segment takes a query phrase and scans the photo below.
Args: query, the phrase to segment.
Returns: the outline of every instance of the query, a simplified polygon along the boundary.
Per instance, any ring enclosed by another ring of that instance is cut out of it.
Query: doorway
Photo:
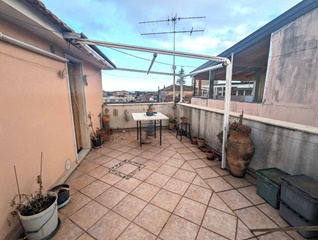
[[[84,151],[90,148],[89,141],[89,137],[87,129],[86,108],[85,96],[84,89],[82,69],[82,63],[79,61],[70,57],[66,57],[70,60],[67,64],[68,72],[68,76],[70,92],[70,99],[72,111],[74,131],[75,135],[76,149],[78,156]],[[80,161],[80,159],[77,160]]]

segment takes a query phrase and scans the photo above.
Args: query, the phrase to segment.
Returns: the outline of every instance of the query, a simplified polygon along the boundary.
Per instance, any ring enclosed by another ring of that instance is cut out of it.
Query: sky
[[[89,39],[169,50],[173,50],[175,36],[175,50],[177,51],[215,56],[222,52],[272,20],[300,2],[300,0],[222,0],[190,0],[87,0],[41,0],[47,8],[76,32],[85,34]],[[131,91],[154,91],[173,84],[173,77],[171,76],[111,70],[102,72],[103,90],[108,91],[124,90]],[[154,53],[148,53],[102,47],[98,48],[119,68],[125,68],[143,70],[148,71]],[[175,57],[176,74],[183,68],[186,75],[207,61]],[[150,71],[172,73],[173,57],[159,54]],[[175,23],[175,30],[187,32],[173,34],[174,25],[170,20],[174,17],[180,18]],[[187,76],[185,85],[191,85],[191,79]],[[204,31],[190,33],[191,29]],[[166,34],[153,34],[160,32],[169,32]]]

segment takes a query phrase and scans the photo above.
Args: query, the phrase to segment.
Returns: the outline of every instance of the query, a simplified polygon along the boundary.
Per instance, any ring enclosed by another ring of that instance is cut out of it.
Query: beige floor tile
[[[161,148],[154,146],[150,148],[146,151],[151,152],[157,154],[158,154],[163,150]]]
[[[117,160],[123,161],[127,159],[130,160],[134,158],[136,156],[129,153],[125,153],[121,155],[116,157]]]
[[[68,183],[75,179],[76,178],[77,178],[85,173],[83,173],[83,172],[78,170],[77,168],[70,176],[67,180],[66,182]]]
[[[143,210],[136,218],[133,222],[140,226],[141,226],[152,233],[156,235],[158,235],[170,216],[170,213],[162,209],[151,204],[148,204]]]
[[[143,158],[139,156],[137,156],[131,159],[133,160],[130,161],[136,162],[142,164],[143,164],[149,160],[150,159]]]
[[[176,151],[168,150],[170,149],[166,149],[164,150],[159,154],[166,156],[171,157],[176,153]]]
[[[147,183],[143,182],[137,188],[131,192],[131,194],[148,202],[155,196],[160,189],[160,188],[157,187]]]
[[[79,190],[85,187],[96,180],[95,178],[86,174],[83,174],[78,177],[73,179],[73,180],[67,182],[71,187],[77,190]]]
[[[150,160],[145,163],[144,164],[146,169],[153,171],[155,171],[163,164],[161,163],[156,161]]]
[[[124,163],[123,165],[115,169],[115,170],[125,174],[127,175],[137,169],[138,169],[138,167],[129,163]]]
[[[194,178],[194,179],[192,183],[193,184],[197,185],[198,186],[205,187],[203,188],[211,189],[209,185],[198,175]]]
[[[77,240],[96,240],[88,234],[86,233],[84,233],[84,234],[80,236]]]
[[[273,221],[278,225],[281,227],[286,227],[290,225],[284,221],[279,215],[279,211],[276,209],[275,209],[267,203],[266,203],[256,206],[264,213]]]
[[[153,175],[153,171],[143,168],[138,172],[133,176],[133,177],[138,179],[142,181],[149,177],[152,173]]]
[[[256,191],[256,187],[254,186],[247,186],[249,187],[239,188],[238,191],[243,195],[250,201],[255,205],[263,203],[265,203],[264,199],[263,199],[258,195],[257,195]]]
[[[175,173],[174,177],[181,180],[191,183],[195,177],[196,175],[196,173],[188,171],[181,169],[180,169]]]
[[[258,236],[258,239],[261,240],[271,240],[275,239],[276,240],[276,239],[283,240],[293,240],[293,238],[292,238],[287,234],[283,232],[275,232],[267,234],[260,236]]]
[[[181,169],[193,172],[195,172],[194,168],[192,167],[191,166],[188,162],[185,162],[181,167]]]
[[[160,188],[162,188],[170,178],[171,177],[155,172],[151,175],[145,180],[146,182],[156,186]]]
[[[101,154],[99,153],[93,152],[95,151],[90,151],[89,153],[85,158],[85,160],[87,160],[91,161],[101,156]]]
[[[211,187],[213,191],[218,192],[227,190],[232,189],[233,189],[233,187],[221,177],[214,177],[216,178],[205,179],[206,183]]]
[[[180,155],[182,154],[179,153],[177,153],[173,155],[172,158],[183,160],[185,159]]]
[[[185,153],[192,153],[192,151],[187,147],[183,147],[185,146],[183,145],[180,146],[184,146],[179,148],[176,149],[178,153],[182,154]]]
[[[202,161],[204,161],[207,165],[211,167],[215,167],[216,166],[220,168],[220,161],[213,160],[209,160],[205,158],[203,158]]]
[[[50,239],[55,240],[61,240],[59,239],[68,240],[72,240],[76,239],[85,233],[84,232],[84,231],[71,221],[67,218],[63,220],[62,219],[60,227],[56,234]]]
[[[205,168],[201,168],[195,169],[197,173],[202,177],[200,178],[206,179],[220,176],[211,168],[209,167],[203,167]]]
[[[104,155],[101,156],[93,160],[93,162],[97,164],[102,165],[106,164],[108,162],[114,158],[111,158],[111,157]]]
[[[206,210],[206,205],[204,205],[202,204],[187,198],[183,197],[177,206],[174,212],[175,214],[188,220],[196,224],[200,225],[203,218],[204,214]]]
[[[123,179],[123,178],[116,175],[112,173],[109,173],[104,176],[100,178],[100,180],[108,184],[113,185],[117,183],[118,182]]]
[[[114,211],[128,219],[132,221],[140,212],[147,204],[148,203],[138,198],[131,195],[129,195],[125,198],[118,204],[113,208],[113,212]]]
[[[68,216],[72,215],[74,213],[84,206],[89,202],[91,201],[91,199],[83,194],[79,192],[77,192],[72,195],[69,203],[64,207],[59,210],[61,212],[65,215]]]
[[[155,155],[151,160],[153,160],[161,163],[165,163],[170,157],[166,156],[159,154],[161,155],[157,154],[159,155]]]
[[[207,189],[202,187],[191,184],[188,189],[184,196],[186,196],[186,197],[196,201],[202,203],[206,205],[209,203],[211,195],[212,195],[212,190]]]
[[[84,160],[84,162],[83,160],[79,166],[78,165],[78,170],[83,171],[81,172],[87,173],[91,171],[97,167],[99,166],[99,165],[91,161]]]
[[[105,175],[109,172],[109,169],[103,166],[99,166],[95,168],[89,172],[88,171],[88,175],[89,175],[97,179],[98,179]]]
[[[112,208],[117,204],[124,198],[126,197],[127,193],[116,188],[112,187],[97,197],[96,198],[95,200],[106,207],[111,209]]]
[[[232,190],[226,191],[218,193],[219,197],[225,202],[226,202],[229,207],[233,210],[235,210],[247,207],[254,205],[248,200],[238,191],[234,189]]]
[[[139,156],[143,158],[150,159],[151,159],[157,154],[146,151],[143,151],[145,152],[142,152]]]
[[[243,178],[238,178],[231,175],[227,175],[227,176],[222,177],[235,188],[240,188],[248,186],[251,186],[251,183],[245,179]]]
[[[207,164],[203,161],[200,159],[196,159],[198,160],[191,160],[186,162],[190,164],[192,168],[202,168],[207,167]]]
[[[155,172],[159,173],[169,176],[173,176],[178,169],[178,168],[165,164],[163,165]]]
[[[172,178],[166,183],[166,184],[163,188],[172,192],[176,193],[180,195],[183,195],[186,191],[190,184],[190,183],[185,182],[178,179]]]
[[[204,159],[206,158],[206,153],[201,151],[200,149],[200,152],[197,152],[195,153],[199,158]]]
[[[222,236],[226,237],[230,239],[235,239],[236,232],[237,218],[237,217],[220,211],[212,208],[208,207],[203,221],[202,226]]]
[[[188,153],[181,153],[181,155],[184,159],[188,161],[191,160],[199,160],[198,156],[194,153],[192,152]]]
[[[167,161],[166,160],[166,164],[167,164],[171,166],[173,166],[179,168],[183,165],[185,161],[184,161],[182,157],[182,159],[178,159],[178,158],[173,157],[171,158]]]
[[[225,176],[230,174],[228,170],[226,169],[222,169],[218,166],[213,166],[212,169],[217,173],[218,173],[219,176]]]
[[[108,168],[111,168],[120,163],[122,161],[120,161],[116,159],[113,159],[109,161],[102,166],[104,166]]]
[[[212,195],[212,197],[209,204],[210,207],[214,208],[219,210],[230,214],[235,215],[234,213],[218,195],[218,194],[214,192]]]
[[[79,191],[81,192],[87,196],[93,199],[100,195],[101,194],[109,188],[111,186],[99,180],[96,180],[84,188]]]
[[[179,217],[180,216],[172,215],[163,229],[160,235],[160,238],[166,240],[194,240],[196,237],[199,227],[199,226],[193,223]]]
[[[118,239],[119,240],[155,240],[156,238],[156,236],[152,234],[140,227],[133,223],[131,223],[126,230],[122,233]]]
[[[106,155],[110,157],[115,158],[120,157],[118,156],[125,154],[123,152],[116,150],[114,150],[114,151],[106,153]],[[118,147],[119,149],[119,146]]]
[[[198,240],[225,240],[228,238],[225,238],[204,228],[201,227],[198,234],[197,239]]]
[[[129,178],[131,179],[123,179],[116,183],[115,186],[120,189],[128,193],[129,193],[137,187],[142,181],[139,180],[134,178]]]
[[[236,239],[239,240],[248,239],[254,237],[253,233],[249,230],[241,220],[238,220],[238,224],[237,228]]]
[[[82,229],[87,230],[109,211],[110,210],[95,201],[91,201],[86,205],[82,208],[80,209],[71,216],[71,220],[81,227]]]
[[[129,151],[129,153],[135,156],[137,156],[141,154],[141,152],[142,154],[144,150],[143,150],[138,147],[139,148],[133,148],[133,149]]]
[[[269,218],[257,208],[253,206],[248,208],[237,210],[235,212],[236,214],[249,229],[268,228],[277,228],[278,226]],[[257,233],[258,235],[261,233]]]
[[[117,239],[118,237],[125,229],[129,224],[129,221],[112,211],[110,211],[88,230],[88,233],[98,240],[110,240]]]
[[[152,200],[151,202],[152,204],[162,208],[170,212],[174,212],[173,211],[179,202],[181,198],[181,196],[179,195],[163,189],[162,188]]]

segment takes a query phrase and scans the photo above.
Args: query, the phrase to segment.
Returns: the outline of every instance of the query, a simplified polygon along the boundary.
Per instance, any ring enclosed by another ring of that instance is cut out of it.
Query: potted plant
[[[29,240],[50,239],[56,232],[59,228],[60,222],[58,218],[57,205],[57,194],[54,192],[43,192],[42,177],[42,152],[41,154],[41,164],[40,175],[37,176],[37,183],[39,186],[39,190],[33,194],[29,195],[20,193],[20,189],[18,180],[17,173],[15,166],[14,167],[15,174],[18,191],[18,193],[12,200],[10,205],[14,209],[11,213],[12,217],[18,215],[25,234]],[[8,219],[9,226],[11,223]]]
[[[192,144],[197,145],[197,137],[192,137],[192,141],[191,139]]]
[[[152,110],[153,103],[149,104],[148,103],[148,108],[146,114],[148,116],[153,116],[153,108]]]
[[[197,138],[197,141],[198,147],[203,147],[205,144],[205,138]]]
[[[169,118],[169,130],[171,130],[175,129],[176,121],[176,119],[174,118]]]
[[[91,129],[90,137],[91,137],[92,144],[93,148],[99,148],[101,147],[103,142],[102,140],[102,136],[98,128],[95,130],[93,126],[92,119],[91,121],[92,116],[90,112],[88,115],[89,121],[90,121],[89,126]]]
[[[225,147],[229,170],[232,175],[236,177],[243,177],[246,169],[251,160],[254,153],[254,146],[251,140],[250,136],[251,132],[251,128],[249,126],[242,124],[243,112],[240,116],[240,121],[231,123],[229,127],[229,138],[227,139],[226,148]]]
[[[188,123],[188,118],[183,116],[182,118],[181,116],[181,123],[185,124]]]
[[[211,150],[207,150],[206,153],[207,159],[209,160],[213,160],[214,152]]]

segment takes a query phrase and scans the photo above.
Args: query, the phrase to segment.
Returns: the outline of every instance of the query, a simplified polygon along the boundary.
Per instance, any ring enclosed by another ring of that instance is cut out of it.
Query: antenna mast
[[[173,32],[164,32],[146,33],[141,33],[141,35],[152,35],[167,34],[171,34],[173,33],[173,51],[175,51],[175,34],[178,33],[190,33],[190,37],[194,32],[203,32],[204,30],[205,29],[197,30],[193,30],[193,26],[191,30],[183,31],[176,31],[176,25],[177,21],[189,19],[194,19],[205,18],[205,16],[197,17],[177,17],[177,13],[174,17],[169,17],[166,19],[153,21],[149,21],[139,22],[139,24],[155,23],[164,22],[168,22],[168,23],[172,22],[173,24]],[[175,102],[175,72],[176,68],[175,63],[175,56],[173,56],[173,67],[172,65],[173,73],[173,102]]]

